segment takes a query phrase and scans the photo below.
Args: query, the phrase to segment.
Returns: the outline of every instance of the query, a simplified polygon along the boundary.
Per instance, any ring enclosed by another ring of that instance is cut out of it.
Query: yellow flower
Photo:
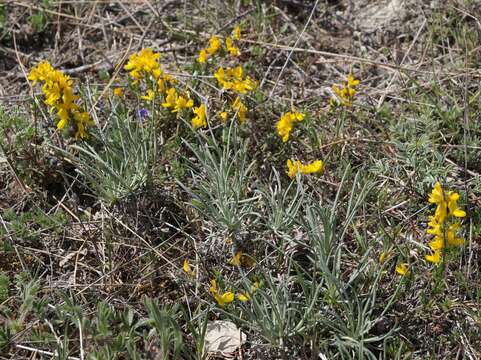
[[[440,236],[442,235],[442,230],[441,228],[442,224],[436,216],[431,216],[429,217],[430,221],[428,223],[428,227],[427,233],[430,234]]]
[[[236,25],[233,31],[233,35],[232,36],[234,40],[240,40],[241,36],[241,29],[239,25]]]
[[[303,165],[301,165],[300,170],[302,174],[307,174],[316,173],[322,171],[323,166],[323,162],[321,160],[317,160],[309,164]]]
[[[429,197],[428,201],[431,203],[439,204],[445,201],[444,196],[444,192],[439,182],[436,182],[432,191]]]
[[[62,130],[68,122],[69,117],[67,112],[63,111],[65,110],[60,110],[58,113],[59,117],[60,119],[57,124],[57,129]],[[59,115],[60,114],[62,114],[62,116]]]
[[[233,292],[229,291],[222,294],[222,295],[217,293],[214,296],[215,299],[220,306],[224,306],[234,301],[235,297]]]
[[[385,261],[388,254],[387,253],[383,251],[382,253],[381,251],[379,258],[379,262],[381,265],[384,264]]]
[[[217,80],[220,85],[222,85],[225,80],[225,72],[223,67],[221,67],[215,71],[214,76]]]
[[[350,72],[347,77],[347,84],[349,88],[353,88],[360,84],[360,80],[356,80]]]
[[[163,107],[168,108],[172,108],[176,106],[177,96],[177,92],[175,88],[171,88],[167,90],[167,95],[165,99],[165,101],[162,105]]]
[[[49,107],[50,114],[56,111],[58,119],[57,124],[57,128],[61,130],[70,124],[71,120],[74,122],[75,134],[76,139],[82,139],[86,137],[86,132],[85,130],[87,125],[94,125],[87,112],[82,112],[77,101],[80,97],[73,94],[73,82],[68,75],[66,75],[60,71],[53,68],[48,62],[45,61],[40,63],[32,69],[28,77],[35,85],[38,82],[42,83],[42,91],[45,97],[44,101]]]
[[[213,294],[218,292],[217,287],[216,281],[217,280],[214,279],[210,280],[211,287],[210,285],[209,292],[211,292]]]
[[[224,306],[226,304],[230,303],[235,300],[233,299],[235,298],[234,293],[229,291],[222,294],[220,294],[217,288],[216,280],[214,279],[210,281],[211,285],[209,289],[209,291],[220,306]]]
[[[237,296],[238,300],[243,301],[241,302],[246,302],[250,300],[250,295],[246,293],[239,293]]]
[[[287,166],[288,170],[287,173],[290,178],[293,179],[299,171],[301,163],[298,159],[294,163],[292,160],[288,159],[287,162]]]
[[[207,51],[205,49],[201,49],[198,56],[197,61],[200,63],[205,63],[207,61],[208,55]]]
[[[238,66],[234,68],[229,68],[225,71],[223,67],[221,67],[215,71],[214,76],[218,82],[221,87],[226,90],[232,89],[240,94],[244,94],[255,89],[257,87],[257,83],[248,76],[243,77],[243,70],[241,66]]]
[[[447,204],[444,202],[442,202],[437,205],[434,216],[435,217],[437,222],[442,225],[444,222],[448,214]]]
[[[190,265],[188,259],[184,259],[183,266],[183,271],[188,274],[190,273],[191,269],[190,270]]]
[[[181,96],[177,96],[177,97],[174,108],[172,111],[173,112],[177,112],[183,110],[181,109],[185,109],[193,107],[193,100],[187,97]]]
[[[351,106],[353,97],[356,93],[355,87],[359,86],[360,81],[355,79],[351,73],[347,77],[347,81],[344,81],[342,86],[340,87],[334,84],[332,87],[333,92],[335,93],[337,97],[330,100],[330,104],[334,107],[338,105]]]
[[[85,131],[85,127],[83,123],[76,123],[76,128],[75,137],[77,140],[80,139],[84,139],[87,135]]]
[[[159,78],[157,81],[157,87],[156,91],[159,93],[164,93],[166,88],[166,80],[163,78]]]
[[[447,241],[449,245],[456,246],[460,246],[464,244],[464,239],[462,238],[456,237],[455,233],[458,228],[459,230],[460,224],[461,223],[453,223],[455,224],[451,224],[447,230]]]
[[[130,71],[130,76],[137,80],[142,78],[148,74],[153,74],[154,70],[159,70],[160,66],[157,60],[161,57],[159,53],[154,53],[152,49],[148,48],[145,48],[140,51],[131,55],[128,62],[124,67],[125,70]]]
[[[200,127],[207,127],[206,114],[206,109],[205,104],[202,104],[198,107],[194,107],[193,111],[197,116],[192,119],[192,125],[194,129],[196,129]]]
[[[228,113],[224,111],[225,112],[221,112],[219,115],[221,119],[225,122],[226,122],[228,117]]]
[[[461,218],[466,216],[466,212],[459,208],[457,204],[457,202],[459,199],[459,194],[455,192],[448,192],[447,200],[448,202],[448,206],[449,212],[452,216]]]
[[[206,50],[208,54],[213,55],[217,53],[220,49],[222,45],[222,44],[218,37],[214,36],[212,36],[209,40],[209,46]]]
[[[432,254],[424,256],[426,260],[435,264],[437,264],[440,262],[441,258],[441,254],[440,250],[435,250]]]
[[[429,247],[434,251],[436,251],[444,248],[444,240],[442,237],[438,236],[435,237],[435,238],[428,243]]]
[[[50,63],[47,61],[42,61],[33,68],[30,72],[27,78],[28,80],[32,81],[33,85],[33,86],[38,82],[45,82],[54,70]]]
[[[240,81],[243,79],[243,70],[241,66],[238,66],[234,68],[227,68],[227,76],[233,79]]]
[[[240,98],[241,97],[237,97],[232,105],[233,109],[235,109],[237,112],[237,116],[239,120],[239,123],[244,123],[246,119],[247,109],[247,108],[242,102]]]
[[[195,277],[195,272],[191,267],[189,263],[188,259],[184,259],[183,266],[182,268],[185,273],[192,277]]]
[[[220,86],[221,86],[225,89],[230,89],[231,87],[231,83],[226,81],[225,76],[225,72],[223,67],[221,67],[215,71],[214,76],[218,82]]]
[[[296,121],[301,122],[304,118],[304,114],[294,111],[292,112],[287,112],[281,115],[279,120],[276,125],[277,130],[278,134],[282,139],[283,142],[287,142],[291,133],[293,129],[293,123]]]
[[[233,43],[233,41],[231,37],[227,37],[225,41],[227,50],[230,54],[232,56],[238,56],[240,55],[240,51]]]
[[[121,97],[123,94],[123,89],[119,87],[117,87],[113,89],[113,94],[118,97]]]
[[[291,159],[287,160],[287,168],[288,168],[287,172],[288,176],[292,179],[295,178],[297,173],[299,172],[303,174],[309,174],[321,172],[323,168],[323,163],[321,160],[317,160],[309,164],[303,164],[298,160],[297,159],[294,163]]]
[[[77,130],[75,135],[76,139],[82,138],[80,139],[86,138],[86,134],[85,129],[86,125],[90,126],[94,125],[94,123],[90,116],[88,112],[74,112],[73,115]]]
[[[153,100],[155,95],[154,91],[150,89],[148,89],[146,95],[141,96],[141,99],[145,100],[149,102]]]
[[[452,191],[445,191],[439,182],[436,182],[430,195],[428,201],[437,205],[434,215],[429,217],[427,233],[435,236],[428,244],[433,253],[425,256],[426,260],[433,263],[437,264],[442,260],[441,251],[447,244],[451,246],[460,246],[464,244],[464,239],[455,235],[461,225],[458,221],[450,224],[445,222],[466,216],[466,212],[459,208],[457,202],[459,199],[459,194]]]
[[[408,274],[408,264],[406,263],[401,263],[396,266],[395,270],[399,275],[404,276]]]
[[[244,94],[255,89],[257,87],[257,83],[247,76],[244,80],[240,81],[234,81],[232,87],[233,90],[241,94]]]

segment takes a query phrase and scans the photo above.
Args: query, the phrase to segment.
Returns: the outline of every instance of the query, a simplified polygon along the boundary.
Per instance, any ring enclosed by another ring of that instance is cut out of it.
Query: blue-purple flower
[[[139,108],[137,115],[140,121],[144,121],[149,115],[148,109],[142,108],[140,110]]]

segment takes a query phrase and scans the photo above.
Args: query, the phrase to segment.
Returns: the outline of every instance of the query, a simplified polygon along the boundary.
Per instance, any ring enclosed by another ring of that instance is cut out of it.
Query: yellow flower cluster
[[[218,37],[214,35],[209,40],[209,46],[206,48],[200,50],[197,60],[200,63],[206,63],[207,59],[212,56],[216,54],[221,50],[222,46],[222,41]],[[235,45],[234,40],[239,40],[241,36],[240,26],[236,25],[231,36],[226,37],[225,42],[227,52],[232,56],[239,56],[240,52],[239,48]]]
[[[252,294],[257,291],[259,287],[259,283],[260,282],[256,281],[251,285],[250,294],[246,292],[239,292],[236,296],[233,291],[228,291],[223,293],[217,288],[217,284],[215,279],[210,281],[211,287],[210,285],[209,291],[213,296],[217,303],[222,307],[234,301],[235,297],[239,300],[243,302],[250,300]]]
[[[171,108],[173,112],[178,112],[184,109],[192,108],[194,104],[193,100],[189,98],[188,94],[185,96],[179,94],[176,89],[172,87],[167,90],[165,100],[161,105],[165,108]]]
[[[464,244],[464,239],[456,236],[456,232],[460,227],[460,222],[456,219],[465,217],[467,213],[458,207],[459,194],[452,191],[445,191],[438,181],[432,191],[428,200],[429,202],[437,205],[434,215],[429,217],[429,220],[427,233],[435,236],[428,244],[433,253],[425,256],[427,261],[437,264],[441,261],[442,250],[448,245],[453,246],[459,246]]]
[[[297,173],[299,172],[303,174],[309,174],[321,172],[323,168],[323,163],[321,160],[317,160],[307,164],[302,164],[299,160],[293,161],[289,159],[288,161],[287,159],[287,166],[288,170],[287,172],[288,176],[292,179],[295,178]]]
[[[300,122],[305,118],[305,114],[298,112],[294,110],[291,112],[287,112],[281,115],[280,119],[276,125],[278,134],[282,139],[283,142],[287,142],[292,131],[294,122]]]
[[[166,109],[170,109],[172,113],[177,113],[183,110],[192,108],[196,116],[192,118],[192,125],[194,129],[207,126],[206,113],[206,107],[204,103],[198,107],[194,107],[194,102],[190,97],[188,93],[180,93],[173,85],[177,83],[176,79],[167,74],[163,71],[159,62],[160,54],[154,52],[149,48],[145,48],[138,52],[131,55],[128,62],[124,67],[129,73],[136,83],[144,79],[147,80],[147,85],[150,85],[145,94],[139,98],[149,102],[154,100],[157,95],[163,97],[162,107]],[[214,54],[220,45],[214,38],[211,42],[208,50]]]
[[[172,85],[176,83],[176,79],[164,72],[161,67],[159,62],[160,54],[153,52],[153,50],[149,48],[145,48],[131,55],[128,62],[124,67],[125,70],[129,71],[130,76],[134,79],[134,84],[144,79],[148,81],[150,86],[144,96],[141,96],[142,99],[148,101],[152,101],[157,94],[161,95],[166,92],[168,84]]]
[[[237,114],[239,122],[242,123],[247,119],[247,114],[248,110],[246,106],[242,101],[240,96],[254,90],[257,86],[257,83],[248,76],[244,76],[244,72],[242,66],[238,66],[234,68],[227,68],[225,71],[223,67],[221,67],[214,73],[214,77],[216,78],[219,85],[225,90],[232,90],[238,94],[232,103],[231,107]],[[220,116],[225,122],[227,118],[227,112],[222,112]]]
[[[243,68],[240,66],[233,68],[227,68],[225,71],[223,67],[221,67],[214,73],[214,77],[216,78],[219,85],[225,90],[232,90],[240,94],[245,94],[248,92],[252,91],[257,87],[257,83],[248,76],[244,77],[243,72]]]
[[[338,85],[333,85],[332,88],[337,97],[336,98],[332,98],[330,102],[331,106],[336,106],[340,105],[347,106],[352,106],[352,101],[356,92],[355,88],[359,85],[360,81],[354,78],[352,74],[348,74],[347,79],[341,87],[336,86]]]
[[[72,86],[73,82],[70,77],[59,70],[54,69],[48,61],[43,61],[33,68],[27,77],[34,85],[38,82],[42,84],[42,91],[45,97],[45,102],[50,108],[50,112],[57,111],[58,121],[56,125],[58,129],[63,129],[67,125],[74,124],[75,128],[75,135],[76,139],[82,139],[86,137],[86,125],[94,125],[88,113],[82,110],[77,103],[79,96],[74,95]]]

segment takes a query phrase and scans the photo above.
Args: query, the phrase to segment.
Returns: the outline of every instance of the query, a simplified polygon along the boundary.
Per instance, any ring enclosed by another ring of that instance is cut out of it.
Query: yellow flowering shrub
[[[248,92],[252,91],[257,87],[257,83],[248,76],[243,76],[243,70],[241,66],[238,66],[234,68],[227,68],[225,71],[223,67],[221,67],[214,73],[214,77],[215,77],[219,85],[225,90],[232,90],[240,94],[245,94]]]

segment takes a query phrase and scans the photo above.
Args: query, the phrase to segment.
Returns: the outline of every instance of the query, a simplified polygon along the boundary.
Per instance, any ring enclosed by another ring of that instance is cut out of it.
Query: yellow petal
[[[435,251],[431,254],[430,255],[426,255],[425,258],[426,260],[435,264],[437,264],[440,262],[441,258],[441,253],[438,249],[437,251]]]
[[[434,251],[440,250],[440,249],[444,248],[444,241],[442,237],[438,236],[433,239],[435,240],[430,241],[428,245]]]
[[[456,217],[464,217],[466,216],[466,212],[458,208],[452,212],[452,215]]]
[[[238,300],[243,301],[241,302],[246,302],[250,300],[250,298],[249,294],[245,293],[239,293],[237,296]]]
[[[115,88],[114,87],[113,94],[118,97],[122,96],[123,92],[123,89],[119,87]]]
[[[216,294],[217,292],[217,286],[216,281],[217,280],[214,279],[210,280],[210,282],[211,285],[209,289],[209,292],[213,293],[211,294]]]
[[[240,40],[241,36],[241,30],[239,25],[235,26],[235,27],[233,31],[233,39],[236,40]]]
[[[228,117],[228,113],[226,112],[221,112],[219,115],[224,122],[226,122]]]
[[[191,271],[190,268],[189,262],[186,258],[183,263],[183,271],[188,274]]]
[[[235,298],[234,293],[229,291],[230,292],[225,292],[221,297],[221,301],[223,304],[227,304],[233,302]]]
[[[206,50],[205,49],[201,49],[203,50],[200,50],[197,60],[200,63],[205,63],[208,57],[208,54]]]

